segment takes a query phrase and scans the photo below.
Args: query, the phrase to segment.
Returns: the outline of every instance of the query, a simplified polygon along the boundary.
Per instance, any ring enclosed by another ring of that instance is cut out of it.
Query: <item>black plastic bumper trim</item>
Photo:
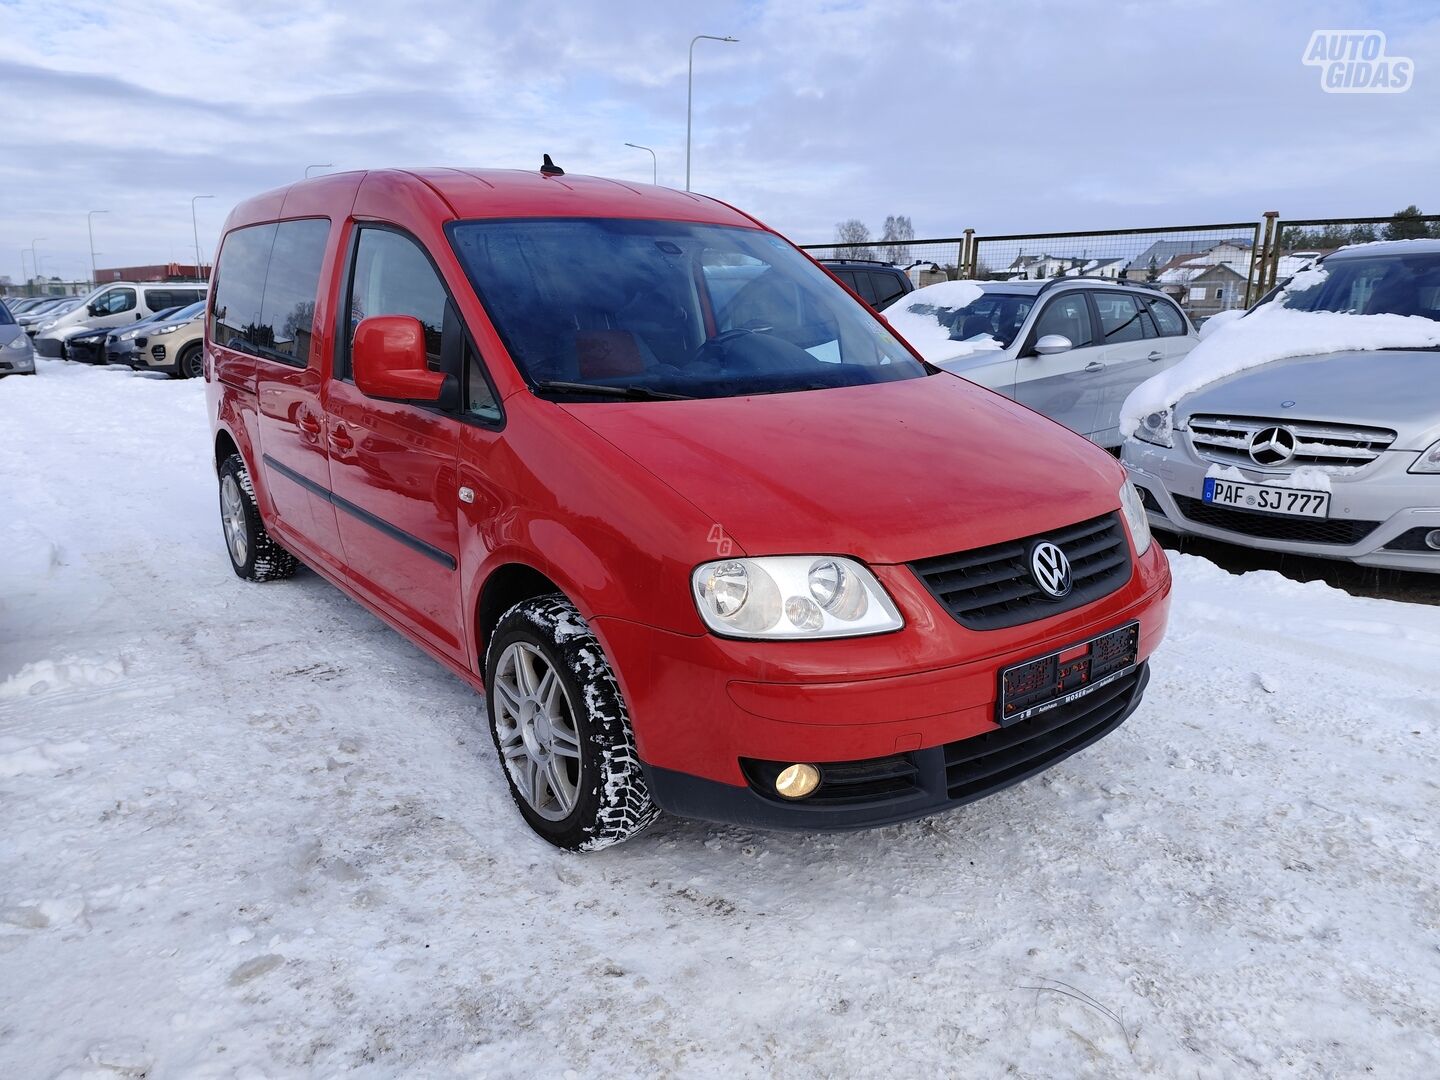
[[[895,798],[868,800],[854,805],[834,804],[780,803],[762,796],[748,786],[737,786],[642,763],[653,801],[663,810],[681,817],[735,825],[785,831],[830,832],[861,830],[918,819],[956,808],[1008,788],[1042,772],[1100,740],[1124,722],[1138,708],[1149,678],[1148,663],[1142,663],[1123,709],[1100,720],[1054,755],[1030,768],[1012,768],[992,784],[951,799],[947,779],[946,746],[938,746],[909,753],[918,771],[915,789]],[[965,739],[949,746],[964,746]]]

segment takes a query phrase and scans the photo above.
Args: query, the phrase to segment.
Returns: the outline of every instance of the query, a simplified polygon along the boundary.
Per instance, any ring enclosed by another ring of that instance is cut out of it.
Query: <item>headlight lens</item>
[[[1133,436],[1141,441],[1168,448],[1173,447],[1172,422],[1172,410],[1166,409],[1143,416]]]
[[[51,320],[41,323],[38,328],[38,332],[45,332],[55,327],[59,321],[58,319],[51,319]]]
[[[8,348],[19,350],[27,349],[30,344],[29,339],[23,334],[18,335],[7,343]]]
[[[151,331],[155,335],[162,335],[171,333],[179,329],[182,324],[167,324]]]
[[[905,625],[893,602],[870,570],[852,559],[822,555],[731,559],[702,564],[692,575],[693,593],[703,621],[716,634],[734,638],[791,639],[849,637],[894,631]]]
[[[1431,474],[1440,474],[1440,440],[1424,451],[1408,471],[1412,473]]]
[[[1128,478],[1120,490],[1120,498],[1123,512],[1133,540],[1137,556],[1144,554],[1152,544],[1152,536],[1148,518],[1138,491]]]
[[[126,331],[118,335],[118,340],[132,340],[140,336],[144,331],[140,329],[135,329]]]

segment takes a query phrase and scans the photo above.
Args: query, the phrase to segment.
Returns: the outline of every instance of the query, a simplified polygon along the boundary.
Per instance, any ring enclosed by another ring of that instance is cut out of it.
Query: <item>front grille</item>
[[[1363,426],[1263,418],[1198,415],[1189,417],[1187,425],[1192,446],[1199,456],[1223,465],[1242,466],[1253,469],[1259,467],[1248,451],[1251,439],[1266,428],[1281,427],[1292,433],[1296,438],[1295,454],[1281,466],[1266,468],[1272,472],[1287,472],[1302,466],[1354,469],[1370,464],[1395,441],[1397,434],[1394,430]]]
[[[1103,737],[1123,723],[1148,674],[1143,664],[1129,675],[1066,705],[1062,705],[1015,724],[944,746],[947,790],[949,799],[971,801],[1031,776]]]
[[[961,624],[972,629],[998,629],[1036,620],[1083,606],[1120,588],[1131,576],[1131,558],[1125,530],[1116,512],[1066,527],[983,548],[920,560],[909,565],[938,602]],[[1030,574],[1029,555],[1035,543],[1048,540],[1058,545],[1068,558],[1072,569],[1072,590],[1061,599],[1052,599],[1040,589]]]
[[[1284,541],[1347,546],[1359,543],[1379,526],[1381,522],[1334,519],[1318,519],[1273,515],[1216,506],[1187,496],[1175,495],[1176,503],[1184,517],[1196,523],[1253,537]]]

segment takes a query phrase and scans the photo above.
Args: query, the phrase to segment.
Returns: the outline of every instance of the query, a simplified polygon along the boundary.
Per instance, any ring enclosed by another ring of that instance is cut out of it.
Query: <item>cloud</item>
[[[650,159],[625,141],[656,147],[662,183],[683,184],[687,47],[694,33],[734,34],[740,45],[701,42],[695,47],[695,186],[745,208],[800,241],[830,240],[833,222],[856,215],[876,226],[889,212],[910,214],[920,235],[954,235],[965,227],[1008,232],[1252,219],[1272,207],[1292,215],[1380,214],[1414,201],[1433,211],[1440,159],[1440,13],[1416,7],[1197,0],[1124,3],[719,1],[698,10],[656,0],[518,5],[487,0],[418,6],[383,1],[202,3],[189,0],[79,0],[58,11],[46,0],[0,3],[1,79],[9,105],[0,116],[0,271],[19,277],[19,249],[38,236],[45,270],[77,277],[89,272],[85,211],[108,209],[95,223],[101,264],[156,262],[192,251],[189,198],[198,192],[217,196],[199,206],[202,245],[211,247],[228,206],[251,193],[292,182],[315,162],[348,168],[431,163],[533,168],[547,151],[569,170],[648,180]],[[1327,96],[1299,57],[1314,28],[1372,26],[1387,31],[1391,52],[1415,58],[1415,88],[1399,96]]]

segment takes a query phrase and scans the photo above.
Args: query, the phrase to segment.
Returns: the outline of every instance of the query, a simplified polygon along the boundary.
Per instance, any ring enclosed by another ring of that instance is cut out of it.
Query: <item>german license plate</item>
[[[1327,518],[1331,495],[1327,492],[1287,488],[1278,486],[1235,482],[1214,478],[1206,478],[1204,482],[1203,503],[1281,515],[1320,518]]]
[[[1003,726],[1016,723],[1078,699],[1133,672],[1137,666],[1139,622],[1132,622],[1099,637],[1001,670],[996,722]]]

